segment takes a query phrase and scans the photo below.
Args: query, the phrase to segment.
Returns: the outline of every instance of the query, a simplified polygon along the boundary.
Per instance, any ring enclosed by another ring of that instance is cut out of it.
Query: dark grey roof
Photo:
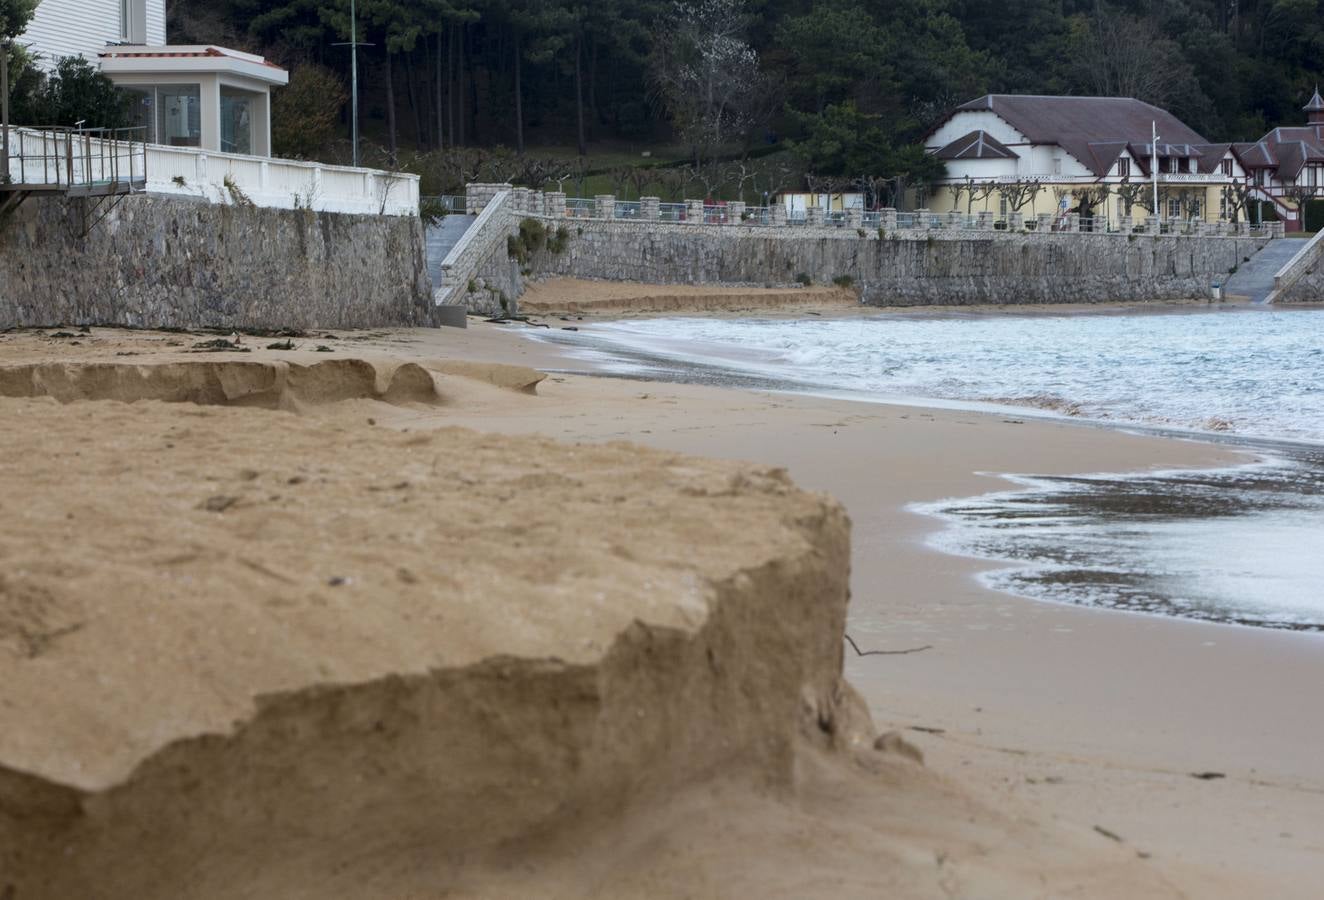
[[[981,130],[968,133],[936,151],[936,156],[942,159],[1017,159],[1017,155],[994,137]]]
[[[1303,109],[1303,111],[1310,112],[1324,111],[1324,101],[1319,92],[1318,86],[1316,86],[1313,96],[1308,103]]]
[[[1097,174],[1104,174],[1090,148],[1091,144],[1127,143],[1149,145],[1151,138],[1151,123],[1156,124],[1160,139],[1175,145],[1206,144],[1206,140],[1167,111],[1132,98],[1090,97],[990,94],[959,106],[956,111],[991,111],[998,115],[1036,144],[1057,144]]]

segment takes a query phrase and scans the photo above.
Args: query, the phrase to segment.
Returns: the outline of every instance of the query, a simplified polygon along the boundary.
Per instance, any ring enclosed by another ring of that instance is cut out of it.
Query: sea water
[[[1242,442],[1257,453],[1258,462],[1222,470],[1091,474],[1063,477],[1008,472],[1009,489],[973,499],[947,500],[915,507],[948,525],[931,539],[941,550],[1005,563],[982,576],[991,587],[1034,599],[1262,627],[1324,630],[1324,311],[1264,309],[1057,315],[915,314],[789,319],[670,318],[608,323],[550,336],[616,372],[657,378],[848,394],[863,399],[1019,409],[1125,426],[1170,428]]]

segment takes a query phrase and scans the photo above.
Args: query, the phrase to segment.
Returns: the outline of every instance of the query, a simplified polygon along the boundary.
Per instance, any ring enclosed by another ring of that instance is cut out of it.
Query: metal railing
[[[722,204],[699,205],[694,202],[656,203],[656,222],[722,225],[848,228],[871,231],[991,232],[1119,234],[1159,234],[1177,236],[1275,236],[1281,233],[1276,225],[1231,227],[1198,219],[1163,218],[1156,224],[1146,219],[1109,221],[1106,216],[1080,216],[1063,213],[1019,214],[1001,215],[986,211],[979,213],[847,209],[843,210],[789,209],[778,205],[750,207]],[[604,218],[610,209],[611,219],[641,222],[652,219],[651,207],[646,202],[579,198],[565,198],[566,218]]]
[[[463,213],[467,212],[466,197],[453,195],[434,195],[432,196],[420,196],[420,205],[425,204],[431,208],[443,211],[448,214]]]
[[[565,215],[570,218],[593,218],[596,214],[596,205],[594,200],[583,198],[567,198]]]
[[[5,172],[9,189],[50,190],[89,194],[115,194],[144,189],[146,182],[146,132],[144,128],[99,129],[76,129],[64,127],[22,128],[10,129]]]

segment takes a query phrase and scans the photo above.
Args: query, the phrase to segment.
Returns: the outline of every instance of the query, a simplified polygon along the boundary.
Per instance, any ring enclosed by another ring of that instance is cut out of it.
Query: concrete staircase
[[[444,216],[437,224],[428,226],[425,234],[427,267],[434,288],[439,287],[443,278],[442,263],[455,245],[460,241],[469,228],[476,221],[477,216],[456,213]]]
[[[1254,303],[1262,303],[1275,288],[1274,276],[1284,266],[1305,246],[1305,241],[1288,238],[1280,238],[1270,241],[1247,262],[1243,262],[1238,269],[1223,285],[1223,295],[1247,297]]]

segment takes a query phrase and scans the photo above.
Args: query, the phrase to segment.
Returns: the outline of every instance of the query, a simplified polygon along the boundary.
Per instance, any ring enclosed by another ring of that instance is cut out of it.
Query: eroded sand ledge
[[[0,870],[18,898],[227,896],[240,858],[253,879],[241,892],[270,897],[279,886],[331,884],[318,870],[371,848],[437,845],[447,854],[473,853],[577,817],[611,814],[632,799],[735,767],[776,785],[789,786],[802,702],[830,722],[841,690],[841,635],[846,607],[848,526],[835,502],[794,489],[783,473],[619,446],[572,447],[535,439],[491,438],[456,429],[421,436],[321,424],[287,414],[142,405],[3,401],[0,410],[14,429],[4,470],[5,518],[5,574],[0,580]]]
[[[117,338],[76,353],[16,341],[8,353],[28,369],[0,375],[7,437],[0,496],[0,894],[5,900],[398,897],[900,897],[1069,895],[1175,896],[1125,848],[998,813],[899,754],[872,750],[869,719],[840,673],[848,572],[848,523],[836,502],[796,489],[779,469],[709,461],[621,444],[577,446],[449,429],[402,433],[369,422],[405,405],[431,417],[479,383],[484,404],[502,390],[527,405],[538,374],[516,367],[420,360],[435,388],[389,398],[395,364],[351,360],[316,371],[375,387],[341,398],[306,390],[287,412],[219,404],[91,401],[31,385],[170,384],[175,354],[122,364],[134,373],[80,372],[128,342]]]

